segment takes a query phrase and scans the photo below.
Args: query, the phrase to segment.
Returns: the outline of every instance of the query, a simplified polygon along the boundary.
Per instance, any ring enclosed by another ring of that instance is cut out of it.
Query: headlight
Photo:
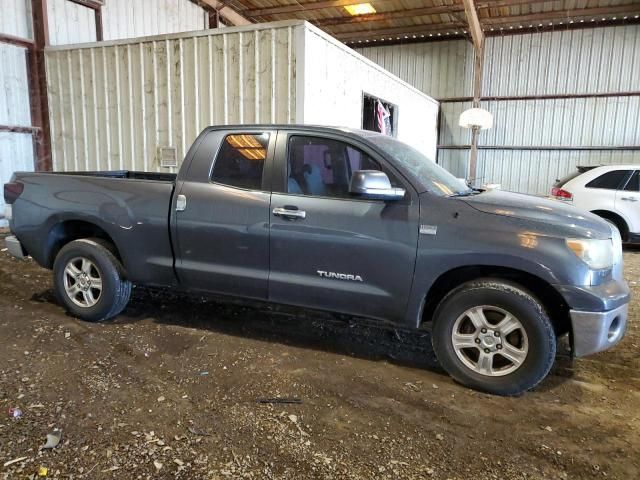
[[[611,239],[602,240],[590,239],[567,239],[565,244],[572,250],[574,254],[593,269],[604,269],[612,267],[613,263],[613,247]]]

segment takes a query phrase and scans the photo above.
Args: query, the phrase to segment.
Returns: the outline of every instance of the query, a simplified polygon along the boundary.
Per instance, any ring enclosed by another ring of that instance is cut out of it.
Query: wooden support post
[[[484,58],[484,34],[477,15],[476,7],[473,0],[463,0],[466,15],[474,46],[474,74],[473,97],[473,106],[477,109],[480,105],[480,100],[482,92],[482,82]],[[469,162],[468,178],[470,182],[475,183],[477,176],[477,164],[478,146],[479,128],[473,127],[472,134]]]
[[[36,171],[52,171],[51,137],[50,132],[46,77],[45,70],[44,47],[49,44],[47,8],[47,0],[32,0],[32,6],[34,37],[34,48],[28,54],[30,101],[31,105],[32,125],[40,129],[39,133],[35,139],[35,147],[36,159],[34,167]]]

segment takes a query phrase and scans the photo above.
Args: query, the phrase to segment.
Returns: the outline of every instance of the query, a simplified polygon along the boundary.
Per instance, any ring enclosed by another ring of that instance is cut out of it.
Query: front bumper
[[[627,322],[628,310],[628,303],[626,303],[610,311],[600,312],[594,312],[575,310],[570,310],[570,315],[572,327],[572,348],[574,356],[579,357],[588,355],[609,349],[619,343],[625,334]]]
[[[11,235],[5,238],[5,243],[9,253],[15,257],[19,259],[26,259],[27,255],[19,240],[15,236]]]

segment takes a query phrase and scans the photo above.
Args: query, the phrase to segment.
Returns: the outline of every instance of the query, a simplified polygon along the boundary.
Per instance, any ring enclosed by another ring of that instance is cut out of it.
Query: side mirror
[[[353,195],[371,199],[392,200],[397,200],[402,199],[405,195],[405,190],[401,188],[393,188],[390,183],[388,176],[384,172],[373,170],[358,170],[353,173],[351,178],[349,192]]]

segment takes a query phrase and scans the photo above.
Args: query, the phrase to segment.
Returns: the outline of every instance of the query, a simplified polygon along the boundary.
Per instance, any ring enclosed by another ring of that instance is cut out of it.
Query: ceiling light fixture
[[[377,13],[375,9],[370,3],[361,3],[359,4],[348,5],[344,7],[345,9],[350,15],[354,16]]]

